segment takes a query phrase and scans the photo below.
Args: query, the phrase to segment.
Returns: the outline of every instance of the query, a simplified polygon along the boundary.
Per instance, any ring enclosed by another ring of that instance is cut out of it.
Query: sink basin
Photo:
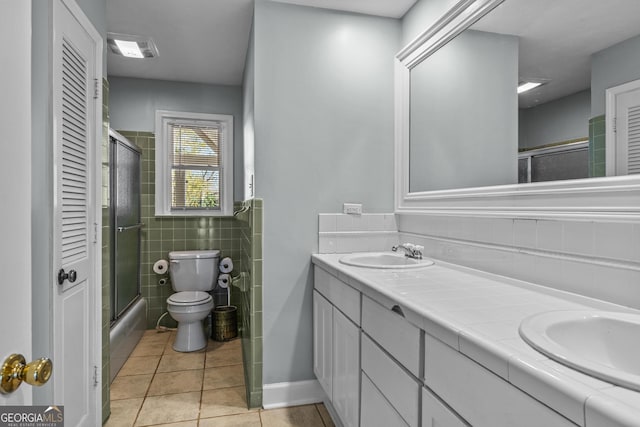
[[[524,320],[520,325],[519,332],[522,338],[535,349],[560,363],[592,376],[620,386],[640,391],[640,315],[614,312],[592,311],[554,311],[534,315]]]
[[[402,254],[391,252],[377,252],[373,253],[355,253],[343,256],[339,261],[344,264],[352,266],[361,267],[383,269],[411,269],[422,268],[435,264],[432,260],[424,258],[422,259],[416,259],[407,257]]]

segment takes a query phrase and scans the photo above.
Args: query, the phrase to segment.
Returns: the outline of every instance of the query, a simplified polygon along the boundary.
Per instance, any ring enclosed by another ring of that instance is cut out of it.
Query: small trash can
[[[213,313],[213,326],[211,336],[215,341],[227,341],[237,337],[237,306],[219,306],[214,308]]]

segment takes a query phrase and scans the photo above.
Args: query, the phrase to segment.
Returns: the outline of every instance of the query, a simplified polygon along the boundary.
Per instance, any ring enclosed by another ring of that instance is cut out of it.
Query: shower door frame
[[[111,237],[110,254],[111,259],[110,266],[110,275],[111,279],[110,296],[111,300],[110,309],[110,322],[112,326],[142,297],[141,292],[141,279],[142,229],[141,216],[141,184],[139,181],[138,202],[138,253],[137,278],[137,295],[121,310],[117,307],[118,289],[116,266],[116,255],[118,248],[117,242],[118,242],[119,225],[117,222],[117,205],[115,197],[117,194],[117,174],[115,169],[117,165],[118,158],[117,153],[118,143],[138,154],[138,167],[141,175],[142,150],[123,136],[110,129],[109,132],[110,168],[109,166],[110,200],[109,208],[110,216],[110,233]]]

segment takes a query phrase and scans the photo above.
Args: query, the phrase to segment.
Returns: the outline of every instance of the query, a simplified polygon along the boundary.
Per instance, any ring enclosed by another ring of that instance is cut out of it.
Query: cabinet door
[[[389,403],[364,372],[362,373],[362,401],[361,414],[363,427],[409,427],[401,416],[397,413],[391,404]]]
[[[333,404],[342,422],[345,427],[359,427],[359,393],[360,371],[360,329],[338,310],[334,308],[333,319]]]
[[[423,387],[422,392],[422,427],[467,427],[468,425],[463,421],[450,409],[442,403],[427,389]]]
[[[331,401],[332,398],[332,368],[333,346],[333,336],[332,332],[333,326],[333,306],[314,289],[313,296],[313,310],[314,366],[314,372],[320,384]]]

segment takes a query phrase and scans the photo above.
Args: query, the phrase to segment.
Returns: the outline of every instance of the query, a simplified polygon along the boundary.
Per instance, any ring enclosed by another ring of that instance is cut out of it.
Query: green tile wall
[[[101,145],[102,153],[102,266],[102,385],[102,416],[103,424],[110,414],[110,301],[110,263],[111,243],[110,238],[111,234],[109,229],[110,225],[109,170],[109,139],[108,135],[109,125],[108,107],[109,101],[109,85],[106,79],[103,79],[103,107],[102,141]]]
[[[159,285],[159,281],[162,277],[155,274],[152,270],[153,263],[159,259],[167,259],[170,251],[186,250],[219,249],[223,256],[230,256],[234,261],[234,275],[242,269],[240,230],[240,224],[235,218],[201,217],[155,217],[154,210],[155,186],[155,137],[153,133],[121,130],[117,131],[142,149],[141,188],[142,207],[141,220],[145,225],[142,232],[141,252],[141,291],[148,303],[147,328],[155,328],[158,320],[166,311],[166,299],[173,292],[169,284]],[[162,318],[161,325],[175,327],[175,322],[167,315]],[[239,292],[232,292],[232,303],[239,303],[240,297]]]
[[[589,122],[589,177],[602,177],[606,175],[606,156],[605,133],[605,115],[601,115],[590,119]]]
[[[241,257],[243,269],[241,272],[244,279],[240,287],[241,291],[241,300],[239,310],[241,314],[242,322],[240,329],[242,341],[246,390],[249,407],[254,408],[262,406],[262,301],[262,269],[263,261],[262,254],[263,202],[260,198],[244,201],[241,207],[247,209],[245,213],[241,213],[236,217],[241,225],[242,253]]]

